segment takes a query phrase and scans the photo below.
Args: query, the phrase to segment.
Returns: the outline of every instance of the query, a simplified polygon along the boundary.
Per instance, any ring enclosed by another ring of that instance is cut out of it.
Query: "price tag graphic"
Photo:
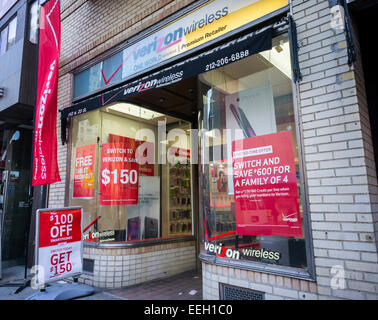
[[[138,203],[139,166],[135,159],[135,148],[129,148],[126,143],[108,143],[102,145],[101,165],[100,205],[133,205]]]

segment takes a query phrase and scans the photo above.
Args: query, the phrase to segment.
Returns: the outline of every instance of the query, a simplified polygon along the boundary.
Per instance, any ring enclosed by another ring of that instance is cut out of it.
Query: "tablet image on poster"
[[[74,168],[73,198],[94,198],[94,181],[95,161],[96,147],[95,143],[90,145],[84,146],[76,148]]]
[[[100,205],[133,205],[138,204],[139,167],[139,166],[135,158],[135,149],[131,148],[126,143],[107,143],[102,145],[101,160],[100,193]]]
[[[271,236],[302,237],[302,230],[295,162],[291,130],[270,134],[234,141],[232,146],[233,164],[233,180],[235,204],[236,228],[236,233],[240,235],[260,235]]]

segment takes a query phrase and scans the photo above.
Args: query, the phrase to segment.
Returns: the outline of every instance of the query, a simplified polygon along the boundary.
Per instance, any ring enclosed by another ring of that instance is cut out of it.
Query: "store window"
[[[31,43],[36,44],[38,43],[38,36],[39,16],[39,1],[37,0],[30,5],[29,14],[29,38],[28,38]]]
[[[156,239],[190,236],[193,234],[192,208],[192,170],[189,162],[190,152],[190,123],[134,104],[121,102],[73,118],[72,128],[71,175],[69,193],[69,206],[82,206],[84,210],[84,237],[85,241],[110,242],[125,242],[130,243]],[[158,155],[163,152],[166,156],[166,161],[158,161]]]
[[[7,51],[15,44],[16,40],[17,19],[17,17],[14,17],[0,32],[0,55],[6,52]]]
[[[307,268],[305,242],[304,215],[302,199],[303,187],[300,182],[300,169],[298,153],[297,130],[295,121],[292,88],[292,77],[288,36],[284,34],[273,39],[272,50],[265,51],[218,69],[210,71],[199,76],[202,110],[200,118],[201,136],[200,148],[201,152],[200,172],[201,176],[200,194],[203,234],[201,244],[203,253],[221,258],[245,261],[253,261],[300,268]]]

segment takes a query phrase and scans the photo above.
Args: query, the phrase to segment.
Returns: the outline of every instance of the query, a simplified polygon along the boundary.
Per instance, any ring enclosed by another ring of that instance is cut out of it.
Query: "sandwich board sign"
[[[51,209],[38,209],[36,215],[35,264],[39,269],[37,281],[42,285],[60,280],[65,278],[78,276],[82,273],[83,265],[83,253],[82,230],[83,211],[82,207],[67,207],[69,208]]]
[[[32,282],[35,286],[41,290],[29,296],[26,300],[66,300],[89,295],[95,292],[91,286],[77,283],[77,279],[83,270],[83,237],[82,235],[83,211],[82,207],[66,207],[68,208],[48,209],[38,209],[36,213],[35,263],[34,270],[38,269]],[[74,277],[75,283],[58,283],[46,288],[46,284],[58,281],[70,277]]]

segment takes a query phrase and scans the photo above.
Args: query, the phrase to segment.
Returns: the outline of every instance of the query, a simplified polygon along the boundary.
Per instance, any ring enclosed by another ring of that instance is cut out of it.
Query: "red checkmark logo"
[[[137,48],[138,46],[137,44],[134,49],[130,51],[130,52],[123,61],[120,65],[110,77],[107,81],[102,68],[101,69],[101,73],[104,81],[107,86],[112,79],[122,67],[123,65],[126,61],[133,53]]]

